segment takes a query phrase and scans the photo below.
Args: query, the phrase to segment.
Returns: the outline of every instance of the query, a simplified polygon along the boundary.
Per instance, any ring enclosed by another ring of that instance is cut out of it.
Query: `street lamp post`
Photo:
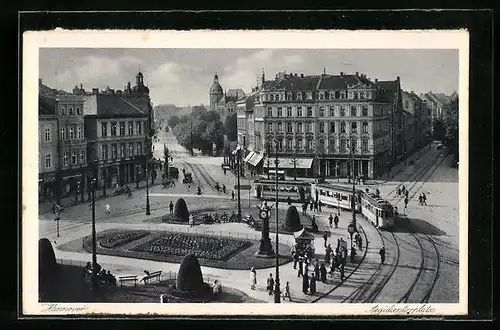
[[[240,189],[240,170],[241,172],[240,163],[240,154],[241,150],[239,146],[238,145],[238,150],[236,154],[237,160],[236,158],[237,164],[237,194],[238,214],[238,220],[241,220],[241,208]]]
[[[96,242],[96,238],[95,215],[95,194],[96,182],[96,178],[94,177],[91,182],[92,196],[92,287],[93,291],[98,290],[97,271],[97,261]]]
[[[352,216],[352,220],[350,224],[348,226],[348,231],[350,235],[351,245],[351,262],[355,261],[354,260],[354,255],[353,240],[352,238],[354,233],[357,232],[356,221],[356,195],[354,173],[354,148],[355,142],[354,138],[351,142],[352,170],[352,177],[353,181],[352,190],[352,198],[351,202]]]
[[[278,170],[279,166],[278,153],[278,145],[276,140],[274,140],[275,144],[275,185],[275,218],[276,226],[275,230],[276,232],[275,245],[276,252],[275,256],[276,260],[276,277],[274,295],[274,303],[280,303],[280,289],[279,266],[279,234],[278,207],[279,203],[278,196],[279,198],[278,191]]]
[[[139,189],[139,171],[140,165],[138,164],[136,164],[136,171],[135,175],[136,181],[136,189]]]
[[[148,175],[148,160],[146,159],[145,171],[146,177],[146,215],[150,215],[150,209],[149,196],[149,192]]]

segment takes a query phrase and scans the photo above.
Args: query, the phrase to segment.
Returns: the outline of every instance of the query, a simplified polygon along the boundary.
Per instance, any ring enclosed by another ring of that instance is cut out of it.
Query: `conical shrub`
[[[43,278],[47,278],[51,276],[55,270],[57,265],[54,250],[52,245],[50,241],[46,238],[41,238],[39,241],[39,276]]]
[[[177,276],[176,282],[176,286],[177,290],[183,291],[196,292],[202,292],[204,289],[204,284],[200,266],[199,262],[197,258],[194,254],[189,254],[184,257],[179,269]]]
[[[174,214],[178,221],[187,222],[189,221],[189,212],[187,208],[186,202],[181,198],[179,198],[176,202],[174,209]]]
[[[289,207],[286,214],[285,223],[284,229],[287,231],[298,231],[302,229],[302,226],[300,222],[300,216],[295,206],[291,205],[293,206],[289,206]]]

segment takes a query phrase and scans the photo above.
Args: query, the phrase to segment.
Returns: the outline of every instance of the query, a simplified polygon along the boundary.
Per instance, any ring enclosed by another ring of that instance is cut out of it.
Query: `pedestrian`
[[[341,281],[344,281],[344,273],[345,275],[344,270],[345,272],[344,266],[345,264],[342,263],[340,266],[340,273]]]
[[[321,214],[322,211],[322,202],[320,201],[318,201],[318,209]]]
[[[274,290],[274,280],[272,276],[272,273],[270,273],[270,277],[267,280],[267,290],[269,291],[269,295],[272,295]]]
[[[111,205],[107,204],[105,206],[105,212],[108,214],[110,214],[111,211],[110,206]]]
[[[327,245],[328,233],[326,230],[323,235],[324,242],[324,246],[326,249]]]
[[[309,279],[307,274],[304,274],[302,284],[302,290],[304,294],[306,294],[308,293],[309,285]]]
[[[182,170],[183,174],[184,176],[186,172],[185,168],[184,167]]]
[[[310,200],[310,211],[312,212],[314,207],[314,203],[313,200]]]
[[[235,195],[235,193],[233,189],[231,196],[232,196],[232,200],[234,201]]]
[[[298,264],[298,268],[297,277],[299,277],[303,276],[304,272],[303,269],[304,271],[304,260],[300,255],[299,257]]]
[[[311,221],[312,231],[313,233],[317,233],[318,231],[318,227],[316,221],[315,215],[314,214]]]
[[[190,214],[189,217],[189,223],[190,227],[194,227],[194,218],[192,214]]]
[[[329,261],[331,257],[333,250],[332,252],[331,244],[328,244],[328,245],[325,250],[325,261],[327,263],[329,263]],[[328,258],[328,261],[326,261],[327,260]]]
[[[376,190],[376,195],[377,197],[380,196],[380,192],[378,188]]]
[[[337,214],[336,214],[334,218],[334,222],[336,230],[338,228],[339,218]]]
[[[255,289],[257,282],[256,275],[256,271],[253,266],[250,271],[250,286],[252,290],[256,290]]]
[[[310,293],[312,294],[316,293],[316,274],[312,274],[312,276],[311,276],[309,285]]]
[[[318,201],[316,200],[313,205],[314,205],[314,212],[318,212]]]
[[[314,270],[315,280],[319,280],[320,279],[320,275],[319,270],[320,272],[320,267],[318,259],[316,259],[315,262],[314,266]]]
[[[427,198],[425,193],[422,193],[422,195],[423,205],[427,205],[426,200]]]
[[[302,206],[303,215],[306,215],[307,209],[307,205],[305,202]]]
[[[286,298],[290,299],[288,300],[291,301],[292,301],[290,293],[289,282],[287,281],[284,289],[283,300]]]
[[[385,248],[385,246],[384,246],[380,249],[379,253],[381,260],[381,264],[384,264],[385,260],[386,253]]]
[[[407,190],[406,189],[405,194],[405,195],[407,199],[409,195],[409,191]]]
[[[358,238],[358,247],[360,251],[362,250],[362,246],[363,242],[361,235],[359,235]]]
[[[296,269],[297,264],[299,260],[299,256],[297,251],[294,251],[292,254],[293,261],[294,261],[293,265],[293,269]]]
[[[331,229],[332,227],[333,222],[333,218],[332,214],[330,214],[329,219],[329,225]]]
[[[326,281],[327,270],[324,263],[322,263],[320,269],[320,276],[321,282],[325,283]]]
[[[224,168],[223,170],[225,177],[226,175],[226,168]]]
[[[419,205],[423,205],[422,198],[422,194],[419,194],[418,201],[419,199]]]
[[[405,207],[405,213],[407,208],[408,202],[408,197],[405,197],[404,201]]]
[[[170,215],[171,214],[173,214],[174,205],[172,201],[170,201],[169,206]]]
[[[401,194],[401,191],[399,186],[398,186],[396,191],[398,196]]]
[[[225,195],[226,191],[226,187],[225,184],[223,184],[222,189],[222,190]]]

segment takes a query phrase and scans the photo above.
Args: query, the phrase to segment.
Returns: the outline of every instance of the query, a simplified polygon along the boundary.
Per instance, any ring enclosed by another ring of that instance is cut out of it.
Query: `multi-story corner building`
[[[147,153],[147,140],[149,116],[147,112],[133,103],[119,91],[115,93],[112,89],[102,93],[94,89],[93,94],[86,97],[85,106],[85,129],[89,153],[89,162],[95,163],[94,174],[97,178],[99,187],[109,188],[136,181],[138,175],[143,176],[145,163],[144,158]]]
[[[59,155],[58,150],[58,132],[57,127],[58,123],[58,119],[56,111],[57,107],[57,103],[54,99],[39,95],[38,140],[38,147],[39,191],[39,199],[41,200],[55,196],[58,190],[56,178],[56,174],[58,170],[58,159]]]
[[[431,131],[430,131],[432,124],[430,116],[430,110],[426,106],[425,102],[416,94],[413,91],[409,92],[404,91],[402,95],[403,99],[403,105],[405,112],[412,114],[414,127],[413,130],[413,135],[409,135],[408,128],[405,129],[407,130],[406,134],[407,138],[406,140],[413,139],[413,143],[415,148],[420,148],[428,143],[431,135]],[[405,121],[405,127],[408,127],[409,122]]]
[[[280,169],[289,171],[296,167],[300,175],[347,176],[351,173],[351,151],[354,155],[354,174],[371,178],[380,176],[395,159],[403,154],[403,128],[401,94],[399,77],[394,81],[385,82],[373,81],[358,73],[349,75],[342,72],[338,75],[325,74],[309,76],[279,73],[274,80],[266,80],[263,73],[261,86],[243,101],[237,102],[238,120],[238,130],[240,145],[246,148],[245,160],[259,173],[269,166],[265,156],[267,142],[276,141],[277,151],[280,158]],[[274,162],[270,162],[270,167],[274,167]]]

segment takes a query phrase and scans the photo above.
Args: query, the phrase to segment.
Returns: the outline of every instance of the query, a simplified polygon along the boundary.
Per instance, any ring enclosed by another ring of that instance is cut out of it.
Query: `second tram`
[[[313,184],[311,190],[312,198],[322,202],[323,204],[342,209],[351,210],[352,206],[352,191],[349,187],[336,185],[325,183],[319,184]],[[360,195],[363,193],[359,190],[356,190],[355,205],[356,212],[361,212]]]
[[[311,198],[311,183],[304,181],[289,180],[291,181],[280,180],[278,183],[278,201],[286,201],[289,197],[294,202],[305,202]],[[276,184],[275,180],[269,179],[259,179],[254,182],[253,192],[255,197],[261,200],[276,200]]]

